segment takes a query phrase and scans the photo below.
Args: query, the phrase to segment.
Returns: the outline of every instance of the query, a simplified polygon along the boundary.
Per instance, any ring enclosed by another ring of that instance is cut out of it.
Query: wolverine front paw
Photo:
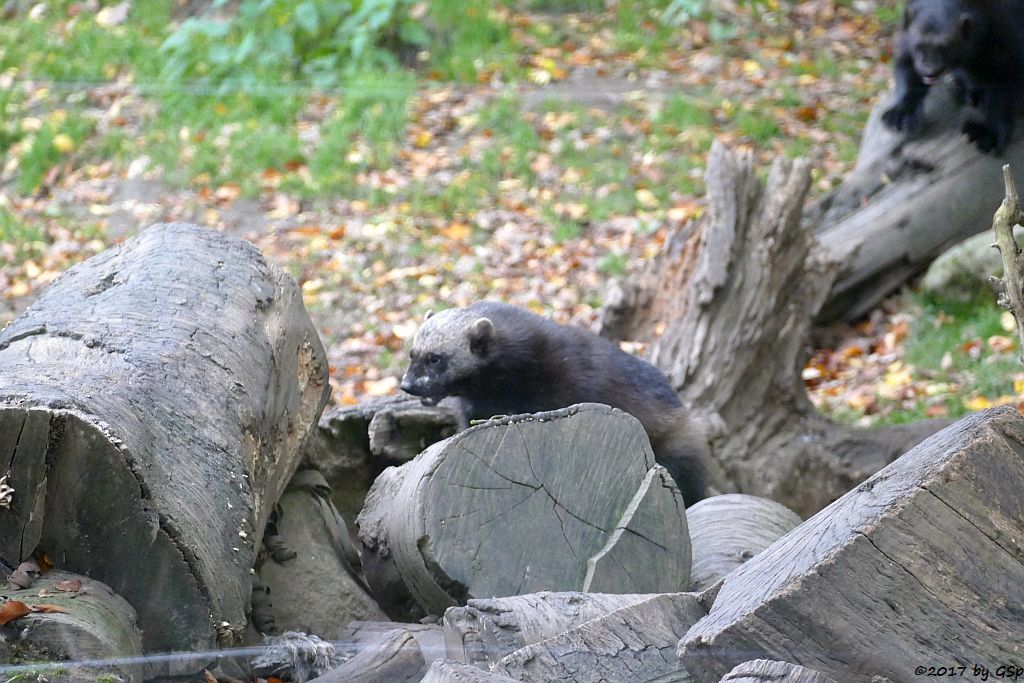
[[[918,129],[921,123],[923,106],[920,103],[908,102],[904,100],[897,103],[882,114],[882,120],[885,125],[894,130],[905,132],[910,132]]]
[[[981,123],[974,121],[969,121],[964,124],[962,131],[979,150],[986,154],[997,155],[1002,152],[1009,138],[1009,130],[1002,126],[995,126],[985,123]]]

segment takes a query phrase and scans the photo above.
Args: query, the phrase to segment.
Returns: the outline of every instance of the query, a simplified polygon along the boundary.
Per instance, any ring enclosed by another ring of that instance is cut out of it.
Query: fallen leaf
[[[1013,339],[1000,335],[992,335],[987,340],[987,344],[990,350],[999,353],[1004,353],[1013,351],[1016,345]]]
[[[0,606],[0,625],[4,625],[14,620],[22,617],[32,612],[25,603],[15,600],[9,600]]]
[[[66,609],[57,605],[49,604],[38,604],[29,606],[29,608],[32,612],[45,613],[67,613]]]
[[[57,590],[65,592],[78,592],[81,588],[81,580],[75,579],[70,579],[68,580],[60,581],[54,586]]]
[[[990,400],[983,396],[978,396],[963,400],[963,405],[970,410],[975,411],[993,407],[993,403]]]

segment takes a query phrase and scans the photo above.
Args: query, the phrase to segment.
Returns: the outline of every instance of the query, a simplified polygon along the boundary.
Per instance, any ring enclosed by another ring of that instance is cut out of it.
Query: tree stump
[[[708,210],[702,220],[668,236],[662,252],[633,280],[612,285],[600,320],[602,334],[647,343],[651,361],[665,373],[684,401],[706,415],[715,466],[709,473],[718,490],[743,492],[776,500],[803,517],[815,513],[947,422],[932,421],[875,430],[856,429],[832,423],[817,412],[808,399],[800,376],[807,355],[804,340],[834,278],[837,267],[801,222],[801,213],[810,180],[807,162],[776,159],[764,185],[758,180],[750,153],[733,154],[716,141],[709,156],[707,174]]]
[[[386,470],[373,485],[358,521],[368,583],[380,602],[382,592],[399,590],[395,576],[427,613],[436,615],[471,598],[512,595],[545,590],[573,590],[634,593],[681,591],[689,582],[690,550],[682,497],[670,476],[656,462],[641,423],[622,411],[596,404],[584,404],[556,411],[491,420],[434,445],[408,464]],[[384,587],[378,576],[388,577]]]
[[[717,681],[734,666],[752,658],[778,659],[805,666],[840,681],[870,683],[877,674],[899,682],[914,679],[919,666],[994,665],[1019,662],[1024,634],[1024,511],[1019,494],[1024,487],[1024,419],[1012,408],[975,413],[930,438],[725,577],[708,616],[691,628],[679,645],[684,664],[698,682]]]
[[[705,499],[688,509],[687,517],[690,533],[693,561],[689,591],[699,592],[708,589],[724,576],[760,552],[802,522],[799,516],[780,504],[770,500],[742,494],[726,494]]]
[[[305,443],[328,396],[327,367],[322,345],[306,313],[296,284],[249,243],[187,224],[156,225],[123,244],[75,266],[55,281],[25,313],[0,333],[0,448],[14,493],[10,510],[0,509],[0,558],[12,565],[40,549],[61,569],[82,573],[106,583],[136,608],[146,651],[195,651],[236,642],[245,629],[254,559],[270,511],[300,461]]]

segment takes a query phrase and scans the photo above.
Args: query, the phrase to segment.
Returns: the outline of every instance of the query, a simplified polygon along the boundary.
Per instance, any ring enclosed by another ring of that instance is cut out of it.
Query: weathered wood
[[[505,656],[526,646],[557,635],[569,629],[624,607],[649,599],[650,594],[613,594],[566,592],[542,592],[497,598],[469,600],[467,606],[448,608],[443,618],[446,657],[486,669]]]
[[[406,397],[371,399],[357,405],[326,410],[320,419],[317,431],[309,446],[309,458],[323,473],[333,491],[332,498],[346,520],[353,521],[362,508],[366,493],[376,477],[387,466],[398,465],[411,459],[431,444],[453,435],[458,429],[458,413],[447,401],[435,406],[424,406],[419,400]]]
[[[687,510],[687,518],[691,541],[693,560],[689,591],[698,592],[709,588],[734,569],[760,552],[801,523],[800,517],[784,506],[771,500],[743,494],[726,494],[709,498],[699,502]]]
[[[354,651],[359,652],[374,647],[373,643],[380,640],[384,635],[397,629],[409,632],[416,641],[427,664],[445,656],[445,637],[441,626],[437,624],[403,623],[383,621],[353,621],[348,624],[339,640]]]
[[[999,303],[1010,311],[1014,318],[1019,337],[1024,344],[1024,257],[1014,234],[1014,228],[1024,222],[1024,212],[1021,208],[1018,191],[1009,165],[1005,165],[1003,169],[1005,189],[1005,197],[993,217],[992,228],[1003,265],[1003,276],[997,280],[1000,290]],[[1024,361],[1024,347],[1023,345],[1020,358]]]
[[[272,555],[258,567],[259,580],[269,589],[272,614],[278,629],[314,634],[328,641],[338,640],[351,620],[386,620],[386,615],[369,595],[358,572],[358,555],[354,569],[346,552],[349,543],[345,526],[329,498],[330,489],[317,470],[300,470],[289,485],[279,503],[275,526],[279,541],[291,550],[291,559],[277,561]]]
[[[503,658],[493,666],[492,670],[520,681],[590,683],[610,681],[647,681],[670,675],[677,681],[690,681],[676,654],[677,638],[706,614],[694,593],[679,593],[649,596],[646,600],[623,608],[575,627],[561,634],[527,646]]]
[[[692,627],[680,644],[683,663],[698,681],[717,681],[734,666],[753,657],[782,660],[805,666],[845,682],[870,682],[875,674],[899,681],[915,679],[915,666],[1019,661],[1024,640],[1024,508],[1019,501],[1024,479],[1024,419],[1010,407],[973,414],[933,436],[725,577],[708,616]]]
[[[481,670],[471,665],[461,663],[453,660],[440,659],[432,663],[421,683],[512,683],[514,679],[501,675]]]
[[[14,495],[10,510],[0,510],[0,557],[14,565],[39,548],[60,568],[92,576],[108,584],[136,608],[147,651],[200,651],[235,642],[244,630],[251,587],[250,573],[267,518],[302,456],[304,444],[328,396],[327,367],[321,343],[305,311],[296,284],[249,243],[188,224],[160,225],[67,271],[0,334],[0,457],[8,464]]]
[[[869,116],[855,170],[835,191],[807,210],[807,222],[817,233],[822,247],[842,266],[820,314],[821,321],[862,316],[950,246],[987,228],[1002,196],[1001,166],[1008,161],[1019,173],[1024,167],[1024,131],[1019,124],[1013,140],[999,157],[983,154],[959,131],[970,110],[954,103],[952,82],[932,87],[925,101],[925,123],[920,133],[909,139],[885,127],[879,117],[891,104],[891,96],[881,98]]]
[[[784,662],[760,659],[746,662],[738,665],[721,679],[720,683],[767,683],[771,682],[782,683],[838,683],[834,679],[813,670]]]
[[[378,596],[371,558],[386,558],[418,604],[435,616],[471,598],[512,595],[542,590],[586,590],[588,583],[601,585],[603,592],[658,592],[682,590],[689,582],[690,552],[682,497],[668,473],[656,463],[645,433],[638,420],[621,411],[596,404],[584,404],[556,411],[491,420],[434,445],[405,466],[387,470],[373,485],[358,521],[369,582]],[[622,529],[637,529],[646,534],[642,539]]]
[[[142,668],[138,660],[127,660],[142,654],[142,635],[137,627],[135,611],[127,602],[102,583],[88,577],[59,571],[51,571],[35,581],[30,588],[3,591],[6,598],[22,602],[29,606],[51,605],[65,611],[45,613],[35,612],[0,626],[0,677],[4,680],[35,680],[23,666],[9,668],[1,663],[22,662],[46,662],[53,665],[48,671],[40,670],[48,681],[72,681],[95,680],[103,676],[118,676],[124,681],[142,682],[143,678]],[[92,663],[88,665],[75,665],[75,661]]]
[[[386,633],[367,648],[340,666],[312,680],[311,683],[401,683],[407,681],[420,681],[425,673],[426,664],[419,646],[412,633],[404,629],[396,629]]]
[[[647,343],[653,363],[666,373],[683,401],[706,416],[712,449],[711,481],[720,491],[738,491],[777,500],[804,517],[814,513],[946,423],[935,421],[871,431],[832,424],[810,405],[800,376],[807,353],[805,338],[834,277],[835,265],[801,222],[801,212],[810,180],[807,162],[776,159],[763,186],[758,179],[751,153],[730,153],[722,144],[713,144],[707,171],[708,210],[701,221],[669,236],[661,253],[633,280],[612,286],[601,320],[602,333]]]

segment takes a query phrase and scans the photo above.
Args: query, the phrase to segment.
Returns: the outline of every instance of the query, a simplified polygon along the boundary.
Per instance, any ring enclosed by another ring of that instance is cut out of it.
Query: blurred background
[[[329,352],[335,404],[396,393],[407,342],[424,312],[492,297],[585,326],[592,324],[608,279],[632,274],[659,248],[667,231],[701,215],[705,157],[713,139],[754,150],[765,164],[778,155],[812,158],[815,198],[836,186],[855,163],[859,138],[870,107],[891,82],[891,42],[902,8],[892,0],[737,1],[687,0],[305,0],[34,2],[7,0],[0,30],[0,325],[9,321],[64,269],[155,222],[189,220],[246,237],[295,277]],[[804,373],[815,404],[837,419],[867,424],[956,415],[995,403],[1021,403],[1024,393],[1012,331],[986,291],[940,296],[910,291],[857,324],[829,331]]]

